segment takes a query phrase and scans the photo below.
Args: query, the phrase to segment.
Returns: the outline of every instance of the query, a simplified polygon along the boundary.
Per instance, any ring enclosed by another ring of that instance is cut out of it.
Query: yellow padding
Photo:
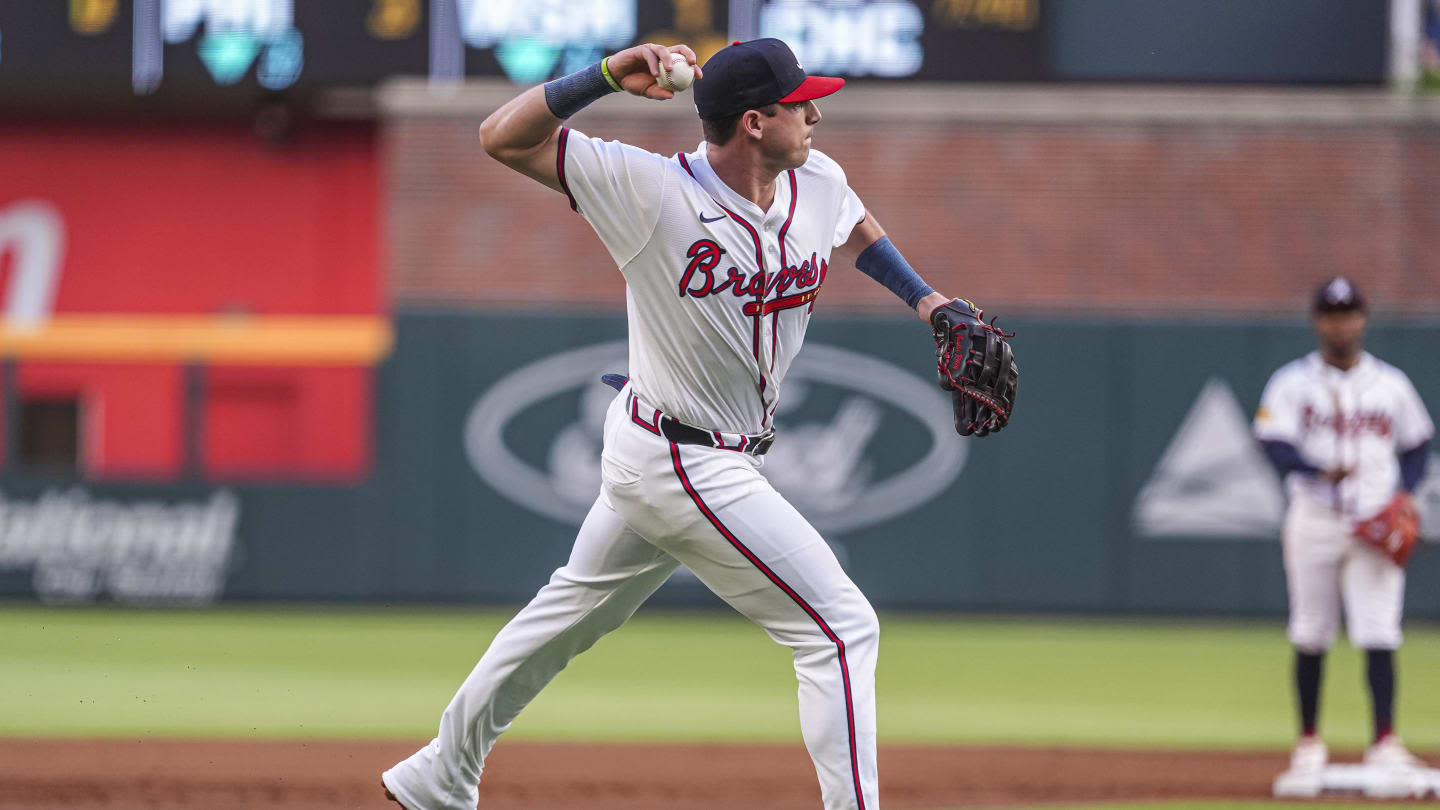
[[[393,343],[393,331],[389,320],[380,316],[308,316],[97,314],[65,314],[54,316],[35,328],[0,327],[0,355],[20,360],[86,362],[200,362],[212,364],[277,365],[373,365],[389,353]]]

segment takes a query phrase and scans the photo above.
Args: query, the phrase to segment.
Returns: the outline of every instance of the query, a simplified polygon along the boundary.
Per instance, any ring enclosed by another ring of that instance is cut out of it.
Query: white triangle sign
[[[1136,533],[1149,537],[1277,538],[1286,506],[1279,478],[1251,435],[1249,420],[1229,386],[1221,378],[1209,378],[1134,503],[1133,518]]]
[[[1428,471],[1425,477],[1415,489],[1414,498],[1421,516],[1420,533],[1423,538],[1432,541],[1440,541],[1440,455],[1432,455],[1429,460]]]

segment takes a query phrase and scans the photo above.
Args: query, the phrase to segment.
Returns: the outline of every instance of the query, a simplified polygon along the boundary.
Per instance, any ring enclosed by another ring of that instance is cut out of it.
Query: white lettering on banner
[[[823,344],[808,344],[787,376],[778,423],[779,436],[761,471],[819,530],[838,534],[874,525],[917,508],[947,489],[964,468],[969,444],[954,440],[950,399],[932,383],[874,357]],[[625,369],[627,346],[624,340],[585,347],[532,362],[494,383],[473,406],[465,424],[464,447],[473,468],[487,485],[511,500],[539,514],[579,527],[600,488],[599,456],[605,411],[616,392],[598,381],[600,371]],[[577,388],[582,392],[577,420],[556,431],[542,468],[517,456],[506,442],[507,425],[536,404]],[[917,421],[926,451],[897,472],[878,479],[868,456],[887,416],[882,404]],[[808,389],[818,385],[848,388],[836,413],[825,420],[804,418]]]
[[[165,41],[174,44],[193,38],[202,21],[211,34],[244,33],[266,40],[278,38],[293,28],[293,0],[162,0],[162,30]]]
[[[573,45],[618,47],[630,44],[636,33],[636,9],[634,0],[460,0],[462,36],[469,47],[488,48],[512,38],[529,38],[553,45]]]
[[[167,504],[159,501],[126,502],[94,499],[79,487],[67,490],[47,490],[33,501],[0,496],[0,570],[32,568],[35,595],[47,601],[89,601],[107,593],[118,601],[135,602],[166,600],[209,602],[219,597],[234,549],[240,501],[229,490],[218,490],[205,502]]]
[[[13,268],[6,295],[4,314],[6,328],[17,330],[35,329],[43,325],[53,313],[55,297],[62,265],[65,246],[65,229],[63,217],[57,208],[48,201],[36,199],[18,200],[0,211],[0,256],[10,251],[13,257]]]
[[[1206,382],[1135,501],[1132,515],[1136,534],[1154,538],[1235,538],[1274,539],[1280,535],[1286,504],[1279,477],[1256,443],[1247,417],[1229,385],[1217,377]],[[1427,538],[1440,539],[1440,457],[1432,457],[1429,473],[1414,495],[1421,514],[1421,532]]]
[[[272,90],[283,90],[299,78],[304,66],[304,37],[293,25],[293,0],[163,0],[161,25],[165,41],[173,44],[187,41],[196,36],[201,22],[206,30],[197,43],[197,55],[217,84],[230,85],[239,82],[252,65],[257,65],[256,80],[262,86]],[[137,91],[148,92],[155,88],[143,89],[137,84]],[[161,59],[157,51],[153,58]]]
[[[820,74],[835,73],[851,76],[873,75],[895,77],[912,75],[920,69],[925,53],[918,39],[924,29],[924,15],[914,3],[895,0],[864,2],[857,0],[776,0],[761,7],[759,19],[759,36],[780,38],[788,43],[809,72]]]

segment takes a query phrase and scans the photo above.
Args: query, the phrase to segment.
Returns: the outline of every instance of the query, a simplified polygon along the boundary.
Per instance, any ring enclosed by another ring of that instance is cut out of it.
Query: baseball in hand
[[[691,85],[694,79],[694,69],[682,53],[671,53],[666,60],[661,60],[657,83],[661,88],[675,92],[685,91]]]

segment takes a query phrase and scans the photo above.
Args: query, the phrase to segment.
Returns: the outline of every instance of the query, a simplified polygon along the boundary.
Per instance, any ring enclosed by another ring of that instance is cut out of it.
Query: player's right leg
[[[1333,643],[1338,633],[1341,611],[1341,565],[1350,546],[1344,521],[1317,507],[1298,501],[1289,512],[1282,534],[1283,552],[1289,606],[1288,637],[1299,655],[1323,655]],[[1314,733],[1316,729],[1315,713],[1302,704],[1301,735]],[[1313,689],[1318,697],[1318,671]],[[1297,676],[1304,670],[1297,659]],[[1310,684],[1297,684],[1303,691]]]
[[[1318,734],[1318,715],[1324,656],[1337,634],[1341,609],[1340,566],[1349,541],[1343,535],[1340,521],[1297,501],[1288,515],[1282,536],[1290,614],[1288,636],[1294,647],[1294,682],[1299,720],[1299,737],[1288,769],[1277,777],[1273,785],[1274,795],[1284,797],[1306,797],[1319,795],[1329,754]]]
[[[383,774],[383,782],[407,810],[473,810],[477,803],[477,789],[486,756],[494,743],[520,712],[572,658],[587,649],[604,634],[623,624],[678,566],[678,562],[637,535],[619,518],[603,495],[595,503],[580,530],[568,562],[496,636],[443,713],[438,734],[433,741]]]

